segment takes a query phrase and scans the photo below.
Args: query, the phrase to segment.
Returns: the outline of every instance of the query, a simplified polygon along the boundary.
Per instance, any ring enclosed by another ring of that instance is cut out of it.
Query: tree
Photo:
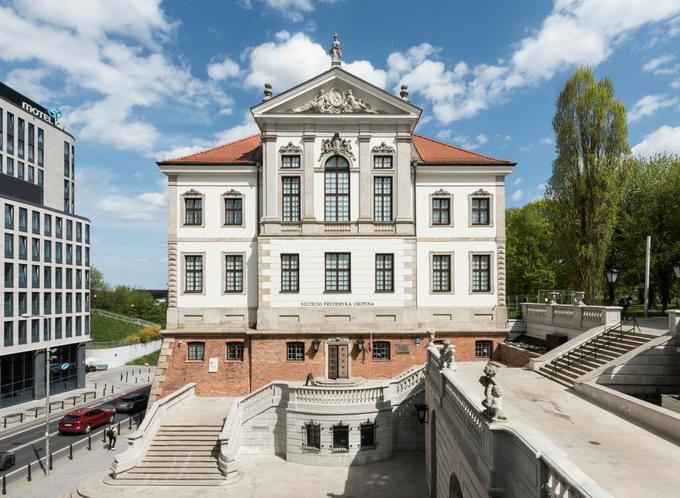
[[[555,254],[553,228],[547,216],[548,204],[545,200],[529,203],[522,207],[508,209],[506,213],[506,227],[507,241],[506,248],[508,296],[518,295],[527,296],[534,295],[540,289],[555,289],[559,279],[560,264]]]
[[[600,297],[604,281],[605,260],[608,246],[615,226],[620,202],[624,159],[629,152],[625,109],[623,103],[615,98],[613,82],[606,77],[597,82],[590,67],[580,67],[566,84],[559,97],[553,123],[556,139],[557,157],[553,164],[553,171],[546,194],[551,201],[550,215],[555,229],[556,240],[563,254],[570,285],[575,289],[584,291],[586,302],[593,303]]]

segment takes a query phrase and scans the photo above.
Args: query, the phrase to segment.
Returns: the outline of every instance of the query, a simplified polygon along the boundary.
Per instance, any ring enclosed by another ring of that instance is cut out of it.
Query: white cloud
[[[486,143],[488,139],[482,132],[476,136],[471,138],[467,136],[458,135],[453,138],[454,143],[461,147],[465,149],[476,149],[480,147]]]
[[[680,89],[680,78],[676,78],[673,82],[671,82],[670,86],[675,89]]]
[[[511,195],[511,199],[516,202],[520,200],[523,196],[523,192],[520,188],[519,190],[517,190]]]
[[[250,113],[245,113],[242,122],[235,126],[224,130],[215,134],[215,144],[222,144],[231,142],[258,133],[259,130]]]
[[[555,141],[553,137],[545,137],[540,140],[540,142],[543,144],[553,146],[551,145],[555,145]]]
[[[65,79],[65,85],[85,94],[90,99],[77,108],[65,113],[64,123],[81,138],[113,145],[118,148],[145,151],[151,151],[159,134],[153,125],[133,116],[136,108],[173,105],[202,109],[210,105],[221,110],[230,109],[232,102],[212,81],[202,81],[192,76],[188,67],[174,64],[157,46],[158,41],[168,37],[173,27],[166,19],[157,1],[141,2],[126,0],[114,2],[94,1],[85,8],[75,0],[66,0],[64,12],[55,12],[54,4],[43,0],[32,2],[17,0],[16,7],[0,7],[0,60],[12,62],[38,62],[46,70]]]
[[[96,213],[101,216],[114,219],[118,221],[143,222],[152,222],[158,220],[165,211],[167,207],[166,202],[166,194],[158,192],[146,192],[136,196],[122,195],[108,195],[101,199],[96,208]]]
[[[315,8],[315,0],[260,0],[268,7],[277,11],[285,18],[294,22],[299,22],[303,20],[306,15],[312,12]],[[252,6],[252,0],[243,0],[242,3],[243,7],[250,9]],[[337,2],[339,0],[318,0],[319,3],[324,3],[328,4]]]
[[[647,95],[637,101],[628,113],[628,120],[631,122],[641,119],[641,118],[653,115],[657,110],[675,105],[678,101],[678,97],[669,97],[665,95]]]
[[[360,78],[365,80],[380,88],[385,88],[387,81],[387,73],[383,70],[374,68],[370,61],[360,60],[344,65],[344,69]]]
[[[680,126],[676,127],[666,126],[661,127],[646,135],[642,141],[633,147],[632,151],[635,155],[650,156],[660,153],[675,154],[680,154]]]
[[[649,72],[653,72],[661,66],[666,64],[674,59],[674,55],[670,54],[665,54],[658,57],[652,59],[647,62],[643,66],[643,70]]]
[[[39,102],[45,102],[54,97],[55,93],[47,88],[42,84],[42,80],[48,76],[48,71],[44,68],[18,68],[11,71],[7,76],[5,82],[7,85],[28,96],[33,100]]]
[[[212,79],[218,81],[237,76],[240,74],[240,69],[238,64],[229,57],[224,57],[222,61],[210,63],[207,67],[208,76]]]
[[[513,185],[516,185],[514,186],[521,184],[523,182],[523,178],[517,178],[513,181]]]

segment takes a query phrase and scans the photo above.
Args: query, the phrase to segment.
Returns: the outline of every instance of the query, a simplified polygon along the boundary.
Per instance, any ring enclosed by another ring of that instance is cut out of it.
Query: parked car
[[[97,408],[81,408],[73,411],[63,417],[58,424],[58,429],[60,433],[89,433],[92,429],[105,424],[114,420],[115,414],[114,410]]]
[[[137,412],[145,409],[147,405],[149,398],[148,394],[140,393],[132,393],[124,395],[114,404],[116,412]]]
[[[5,451],[0,451],[0,470],[5,470],[15,465],[15,456],[13,453]]]

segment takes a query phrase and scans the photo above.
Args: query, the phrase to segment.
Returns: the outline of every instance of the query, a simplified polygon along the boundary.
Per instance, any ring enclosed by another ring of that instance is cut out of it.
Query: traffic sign
[[[62,363],[60,366],[61,369],[64,370],[68,370],[66,369],[70,368],[70,363]]]

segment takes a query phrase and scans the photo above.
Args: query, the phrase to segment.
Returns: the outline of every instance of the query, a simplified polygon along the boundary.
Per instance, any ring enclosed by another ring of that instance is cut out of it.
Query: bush
[[[138,336],[141,343],[144,343],[156,340],[160,338],[160,325],[155,325],[153,326],[145,327],[138,332]]]
[[[141,342],[139,335],[134,334],[136,335],[130,335],[128,336],[124,339],[125,343],[129,345],[138,344]]]

